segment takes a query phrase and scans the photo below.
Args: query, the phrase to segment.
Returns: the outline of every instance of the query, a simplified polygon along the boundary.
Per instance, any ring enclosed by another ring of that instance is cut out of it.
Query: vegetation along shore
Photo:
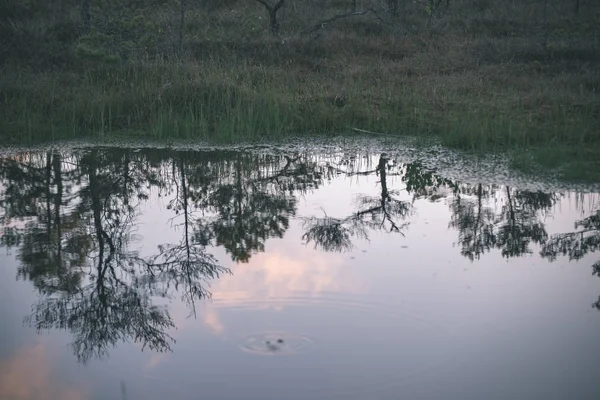
[[[558,168],[565,178],[600,180],[600,2],[593,0],[95,0],[0,0],[0,140],[4,143],[20,143],[84,137],[129,137],[159,139],[245,140],[307,134],[342,134],[363,131],[439,138],[446,145],[474,152],[511,151],[513,164],[523,169]]]

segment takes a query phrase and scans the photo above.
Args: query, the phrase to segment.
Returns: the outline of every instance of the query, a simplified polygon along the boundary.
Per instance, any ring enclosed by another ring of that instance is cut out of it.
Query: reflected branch
[[[154,256],[147,260],[139,258],[138,261],[144,265],[146,274],[136,279],[136,285],[149,287],[153,294],[163,297],[171,297],[171,288],[177,293],[181,293],[182,298],[188,305],[193,306],[195,301],[210,297],[210,292],[206,287],[210,279],[217,279],[224,273],[231,274],[230,269],[220,266],[214,256],[205,252],[204,246],[180,244],[182,245],[159,245],[159,254]]]
[[[552,262],[556,259],[558,255],[568,256],[570,260],[579,260],[588,253],[597,251],[600,247],[600,209],[595,214],[574,223],[575,228],[584,228],[574,232],[563,233],[552,236],[544,245],[540,253],[542,257],[549,258]]]
[[[364,172],[368,174],[377,174],[380,178],[379,183],[381,188],[379,196],[359,196],[356,202],[358,210],[349,216],[342,218],[334,218],[326,216],[322,218],[303,218],[303,227],[305,231],[302,237],[304,244],[314,243],[314,248],[328,251],[345,252],[353,249],[352,239],[357,238],[369,241],[368,230],[385,231],[389,233],[397,233],[404,236],[403,230],[408,226],[408,222],[402,222],[413,213],[413,206],[409,202],[397,199],[393,197],[396,192],[389,190],[388,185],[389,170],[394,167],[385,154],[381,154],[376,169]],[[335,168],[337,172],[352,175],[357,175],[359,171],[344,172],[341,168]]]
[[[343,220],[329,217],[319,218],[312,217],[304,220],[303,223],[306,230],[302,237],[305,244],[314,243],[314,248],[324,250],[322,251],[341,252],[349,251],[353,249],[352,239],[355,237],[368,240],[368,236],[366,228],[358,219],[350,218]]]
[[[543,246],[540,252],[541,256],[547,258],[551,261],[555,261],[558,255],[568,256],[569,260],[578,260],[590,253],[600,249],[600,209],[593,214],[583,219],[575,222],[574,228],[582,228],[578,231],[553,235]],[[592,265],[592,276],[600,276],[600,260]],[[598,300],[591,305],[600,311],[600,295]]]

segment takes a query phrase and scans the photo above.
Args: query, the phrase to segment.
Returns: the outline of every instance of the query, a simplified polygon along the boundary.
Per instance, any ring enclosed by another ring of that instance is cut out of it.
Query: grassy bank
[[[179,31],[181,4],[162,5],[158,2],[136,12],[131,21],[143,20],[143,28],[129,29],[129,36],[104,30],[101,37],[82,34],[80,1],[65,0],[53,4],[0,0],[4,7],[0,35],[8,39],[0,46],[0,138],[6,143],[104,135],[231,140],[308,133],[348,133],[353,128],[394,134],[437,135],[448,146],[479,152],[514,150],[514,164],[524,169],[564,167],[566,178],[600,179],[600,3],[582,0],[576,13],[576,0],[534,0],[523,2],[475,0],[456,0],[432,10],[428,2],[401,2],[397,16],[389,12],[387,1],[357,1],[357,15],[349,16],[353,9],[352,0],[302,1],[287,0],[278,14],[280,29],[277,36],[270,33],[266,9],[255,0],[202,1],[184,5],[184,32]],[[99,32],[102,9],[91,17],[92,32]],[[319,22],[337,15],[345,16],[320,26]]]

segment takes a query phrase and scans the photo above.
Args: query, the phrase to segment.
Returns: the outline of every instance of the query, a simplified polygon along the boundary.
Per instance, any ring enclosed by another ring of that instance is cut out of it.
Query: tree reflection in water
[[[532,253],[531,244],[539,245],[545,243],[548,238],[545,226],[541,217],[548,213],[560,198],[558,194],[536,191],[516,190],[510,187],[486,186],[482,184],[471,186],[461,186],[450,203],[452,215],[449,226],[459,231],[459,242],[461,246],[461,254],[471,260],[479,259],[482,254],[495,248],[500,250],[502,255],[506,258],[517,257]],[[502,203],[499,213],[495,212],[492,201],[496,201],[500,195]]]
[[[540,253],[542,257],[546,257],[552,261],[556,259],[558,255],[568,256],[569,260],[579,260],[589,253],[597,251],[600,247],[600,208],[595,213],[585,218],[574,223],[575,232],[557,234],[553,236],[544,244]],[[600,260],[592,265],[592,275],[600,277]],[[600,311],[600,295],[598,299],[592,306]]]
[[[104,357],[121,342],[134,341],[154,351],[170,351],[175,340],[167,333],[175,326],[167,308],[158,299],[180,297],[194,314],[196,301],[210,297],[209,282],[231,272],[214,257],[210,250],[221,246],[233,262],[247,263],[255,253],[263,252],[268,239],[284,237],[297,213],[299,197],[319,188],[338,176],[377,176],[377,194],[357,196],[352,214],[338,216],[328,215],[303,217],[303,242],[323,251],[351,251],[356,240],[368,240],[373,231],[405,236],[417,200],[446,201],[452,214],[449,227],[457,231],[461,254],[472,261],[497,248],[506,258],[532,254],[532,245],[541,245],[541,256],[554,260],[560,253],[576,260],[597,249],[600,243],[600,212],[575,223],[576,232],[548,236],[543,220],[562,195],[518,190],[509,187],[459,184],[442,177],[418,162],[406,164],[387,154],[350,153],[328,154],[285,152],[267,154],[256,151],[140,149],[96,148],[69,152],[31,152],[0,158],[0,245],[15,251],[19,264],[16,278],[30,281],[41,296],[25,321],[40,330],[60,329],[70,331],[74,353],[82,363],[96,357]],[[161,243],[152,254],[143,256],[133,249],[142,238],[136,233],[141,208],[154,196],[168,199],[165,209],[181,236],[172,243]],[[600,276],[600,262],[593,265],[593,273]],[[594,306],[600,309],[600,297]]]

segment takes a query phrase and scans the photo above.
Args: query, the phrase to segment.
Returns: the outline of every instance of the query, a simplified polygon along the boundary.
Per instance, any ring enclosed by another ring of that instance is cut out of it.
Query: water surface
[[[130,148],[121,146],[15,150],[0,157],[0,399],[512,399],[600,399],[600,256],[600,195],[589,190],[572,190],[474,174],[464,179],[440,171],[426,159],[407,160],[391,150],[337,147],[300,149],[268,147],[225,149]]]

